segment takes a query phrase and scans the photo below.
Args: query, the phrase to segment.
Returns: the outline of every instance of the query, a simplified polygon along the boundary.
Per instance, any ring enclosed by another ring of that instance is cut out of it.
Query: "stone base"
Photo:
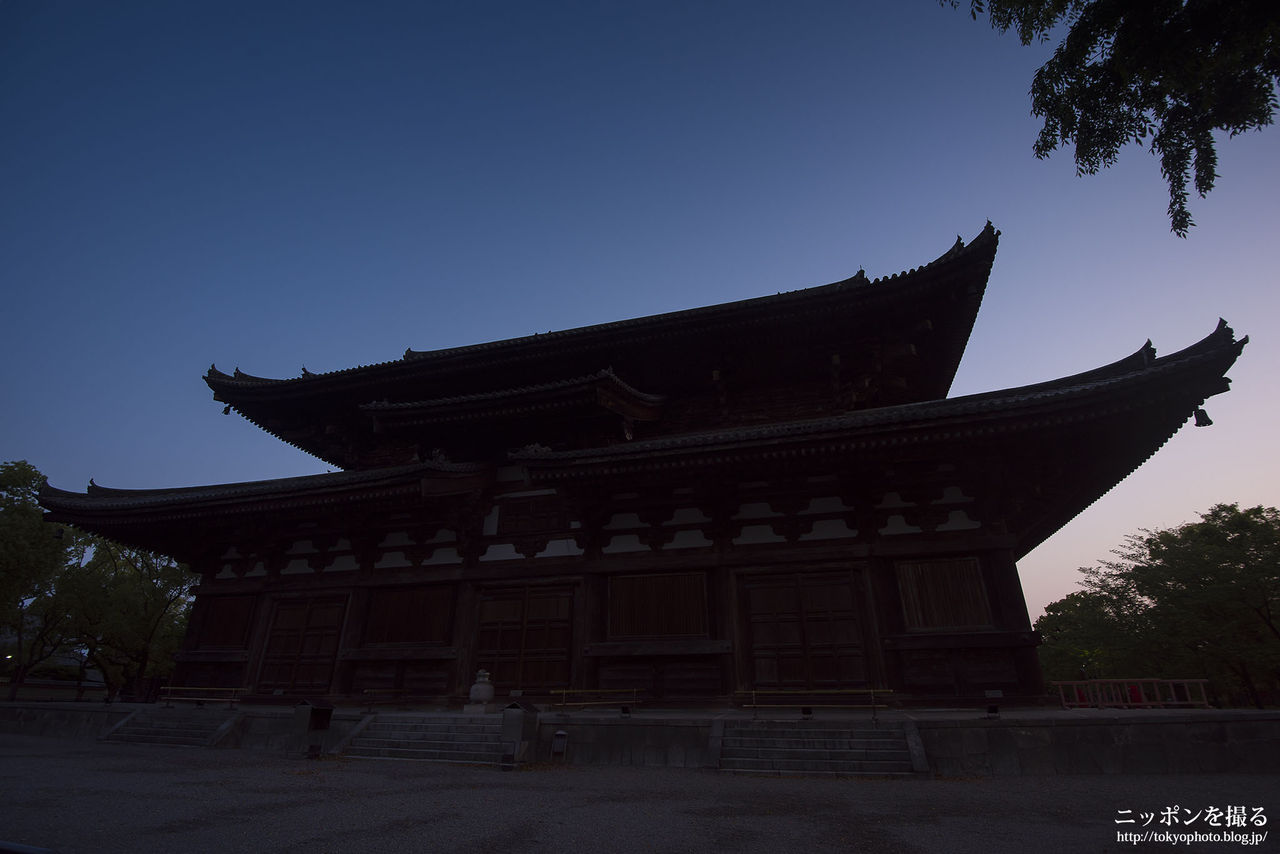
[[[492,702],[488,703],[468,703],[463,706],[463,714],[492,714],[498,712],[498,704]]]

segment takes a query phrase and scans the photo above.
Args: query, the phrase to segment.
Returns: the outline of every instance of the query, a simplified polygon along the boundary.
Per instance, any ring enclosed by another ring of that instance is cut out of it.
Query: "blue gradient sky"
[[[1069,152],[1037,162],[1027,88],[1052,46],[1027,47],[937,3],[451,2],[447,3],[0,2],[0,395],[0,459],[28,459],[61,488],[179,486],[325,472],[325,466],[234,417],[225,417],[200,378],[209,365],[281,377],[396,359],[406,350],[454,346],[741,299],[842,279],[863,266],[872,278],[926,263],[991,220],[1004,232],[987,296],[952,394],[1012,387],[1087,370],[1133,352],[1149,337],[1166,354],[1208,335],[1221,315],[1253,340],[1232,374],[1235,390],[1207,403],[1214,427],[1183,430],[1151,461],[1020,564],[1031,613],[1076,588],[1076,568],[1103,558],[1132,530],[1185,522],[1218,501],[1277,504],[1277,226],[1280,222],[1280,130],[1251,134],[1222,146],[1218,189],[1192,206],[1198,225],[1186,241],[1169,234],[1158,162],[1135,147],[1103,175],[1077,179]]]

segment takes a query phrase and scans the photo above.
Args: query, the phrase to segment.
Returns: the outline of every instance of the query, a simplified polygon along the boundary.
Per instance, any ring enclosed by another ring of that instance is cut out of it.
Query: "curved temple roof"
[[[627,460],[688,454],[704,461],[708,452],[723,446],[739,458],[745,446],[763,442],[775,454],[790,441],[798,444],[822,436],[845,445],[857,437],[891,431],[899,438],[904,430],[918,431],[940,424],[943,434],[918,433],[913,442],[931,435],[953,439],[964,430],[979,431],[986,420],[1021,420],[1037,416],[1052,418],[1056,412],[1085,404],[1096,406],[1105,397],[1109,407],[1141,408],[1146,404],[1140,392],[1173,380],[1197,401],[1183,415],[1186,420],[1205,398],[1229,390],[1229,380],[1223,376],[1248,342],[1248,337],[1236,340],[1232,329],[1221,319],[1215,331],[1194,345],[1159,359],[1150,341],[1133,354],[1103,367],[1048,382],[955,398],[865,410],[832,417],[684,435],[594,449],[539,453],[513,459],[549,470],[571,471],[573,467],[604,463],[616,466]],[[963,420],[963,428],[953,425]]]
[[[504,361],[536,357],[539,353],[576,348],[605,339],[612,344],[626,337],[665,337],[691,327],[702,334],[721,327],[763,322],[794,311],[810,313],[827,309],[831,303],[870,298],[908,297],[911,287],[928,281],[930,276],[975,262],[982,276],[975,284],[984,289],[1000,234],[989,221],[980,233],[966,245],[959,236],[953,246],[935,260],[920,267],[872,280],[861,270],[852,277],[834,283],[716,305],[465,346],[425,351],[407,349],[401,359],[317,374],[305,371],[297,378],[264,378],[236,369],[229,375],[211,366],[205,378],[218,401],[234,404],[237,393],[256,389],[292,387],[302,389],[351,380],[366,381],[384,375],[397,377],[460,360],[473,364],[478,360]]]
[[[1134,470],[1184,424],[1205,399],[1230,388],[1225,374],[1246,345],[1222,320],[1212,334],[1189,347],[1159,359],[1149,342],[1130,356],[1104,367],[1045,383],[951,399],[885,407],[831,417],[687,434],[583,450],[563,451],[530,448],[509,452],[507,461],[527,468],[531,481],[630,476],[650,469],[708,471],[758,462],[783,463],[809,456],[849,461],[879,459],[888,449],[966,443],[997,459],[1019,443],[1037,459],[1058,458],[1063,437],[1092,437],[1085,447],[1106,450],[1042,496],[1035,476],[1026,477],[1026,508],[1018,518],[1017,556],[1026,553]],[[92,484],[85,495],[45,486],[40,497],[50,519],[152,547],[184,541],[194,520],[275,510],[375,500],[393,494],[450,495],[480,488],[494,474],[491,466],[436,461],[404,466],[279,480],[166,490],[114,490]]]
[[[794,363],[824,348],[829,359],[844,350],[846,371],[892,371],[894,402],[944,397],[956,372],[984,293],[998,243],[999,234],[990,223],[967,245],[960,239],[943,255],[923,267],[872,281],[863,273],[835,283],[758,298],[530,336],[432,351],[408,350],[400,360],[288,379],[268,379],[241,372],[225,373],[212,366],[204,379],[218,400],[277,438],[342,468],[367,465],[354,449],[375,443],[372,414],[389,414],[401,405],[448,401],[460,410],[481,408],[478,397],[538,393],[550,397],[556,384],[607,366],[622,384],[656,397],[672,395],[723,370],[749,385],[762,373],[795,370]],[[760,360],[763,347],[776,347],[778,358]],[[831,369],[810,363],[805,369],[811,376]]]
[[[592,374],[530,386],[443,398],[394,402],[380,401],[360,405],[359,410],[383,418],[400,418],[408,420],[431,421],[469,420],[473,417],[570,406],[583,400],[645,417],[650,411],[659,409],[665,400],[664,396],[642,393],[624,382],[609,368]]]
[[[90,512],[148,511],[163,508],[184,508],[208,510],[223,507],[242,512],[248,502],[277,499],[286,496],[293,500],[317,503],[332,503],[350,495],[366,494],[373,490],[408,484],[418,487],[424,478],[464,481],[488,470],[485,465],[429,461],[410,465],[363,471],[338,472],[268,480],[164,489],[123,489],[100,486],[91,480],[85,493],[67,491],[45,484],[40,493],[40,503],[49,511],[51,520],[78,524],[75,514]]]

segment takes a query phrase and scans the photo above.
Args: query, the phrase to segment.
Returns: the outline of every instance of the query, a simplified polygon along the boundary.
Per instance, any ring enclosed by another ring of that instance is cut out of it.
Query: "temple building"
[[[872,281],[862,273],[832,284],[720,305],[450,349],[408,352],[395,361],[282,380],[208,370],[213,397],[262,429],[342,471],[281,480],[153,490],[42,491],[49,519],[174,556],[201,576],[174,684],[242,688],[252,697],[351,697],[379,688],[430,701],[460,701],[480,668],[490,671],[500,695],[546,696],[554,689],[636,689],[652,703],[729,703],[753,689],[889,688],[902,702],[1036,696],[1042,685],[1016,562],[1148,459],[1190,418],[1207,423],[1201,404],[1230,386],[1225,374],[1245,345],[1224,322],[1199,343],[1159,359],[1150,344],[1110,365],[1037,385],[955,398],[947,396],[983,296],[1000,235],[990,226],[921,268]]]

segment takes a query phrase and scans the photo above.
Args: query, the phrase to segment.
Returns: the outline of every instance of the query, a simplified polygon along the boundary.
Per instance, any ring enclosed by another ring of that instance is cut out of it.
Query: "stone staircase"
[[[181,746],[209,747],[239,713],[223,708],[185,707],[168,708],[158,707],[138,711],[102,737],[103,741],[159,744]]]
[[[343,753],[351,757],[398,759],[469,764],[501,764],[505,747],[501,741],[501,715],[478,716],[411,714],[380,714],[349,741]]]
[[[778,775],[899,776],[914,774],[907,733],[900,722],[879,722],[801,721],[747,721],[726,723],[721,748],[720,770],[727,772]]]

